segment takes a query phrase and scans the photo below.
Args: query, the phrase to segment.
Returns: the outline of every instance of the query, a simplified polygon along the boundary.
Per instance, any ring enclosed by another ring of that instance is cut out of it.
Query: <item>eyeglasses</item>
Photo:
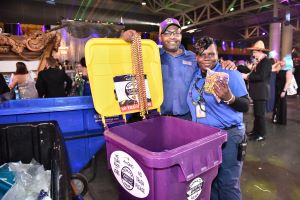
[[[211,58],[215,56],[217,54],[213,53],[206,53],[208,54],[204,53],[200,53],[202,54],[196,54],[202,58],[207,58],[205,57]]]
[[[176,31],[170,32],[172,31],[166,31],[162,34],[167,37],[171,37],[172,35],[176,37],[177,37],[181,36],[181,32]]]

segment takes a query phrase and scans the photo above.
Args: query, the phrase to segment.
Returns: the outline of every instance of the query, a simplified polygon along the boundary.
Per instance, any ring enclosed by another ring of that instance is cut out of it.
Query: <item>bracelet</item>
[[[231,103],[229,102],[233,100],[235,96],[232,94],[231,93],[231,98],[230,99],[226,101],[227,100],[223,100],[223,102],[229,105]]]

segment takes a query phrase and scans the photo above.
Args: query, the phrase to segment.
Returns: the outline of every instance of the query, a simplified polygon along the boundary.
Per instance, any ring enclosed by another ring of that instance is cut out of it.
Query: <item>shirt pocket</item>
[[[163,64],[162,67],[162,77],[164,81],[169,80],[170,80],[171,76],[169,66],[165,64]]]
[[[191,81],[192,81],[193,76],[195,71],[194,67],[191,65],[184,65],[183,74],[185,84],[189,86]]]

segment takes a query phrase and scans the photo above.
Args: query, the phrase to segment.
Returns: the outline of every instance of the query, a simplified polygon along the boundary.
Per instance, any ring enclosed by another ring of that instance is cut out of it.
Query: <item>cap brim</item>
[[[181,26],[175,23],[170,23],[172,24],[168,24],[165,28],[164,30],[161,30],[161,34],[163,34],[168,28],[169,27],[173,25],[179,27],[177,28],[181,28]]]
[[[268,52],[272,50],[260,48],[250,47],[251,48],[246,48],[247,50],[251,50],[251,51],[255,50],[260,51],[264,51]]]

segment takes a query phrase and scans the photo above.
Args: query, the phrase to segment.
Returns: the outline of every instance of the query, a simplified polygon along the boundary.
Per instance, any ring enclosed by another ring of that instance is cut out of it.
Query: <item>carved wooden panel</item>
[[[44,51],[48,47],[46,46],[50,45],[54,47],[50,49],[57,51],[60,44],[61,37],[60,33],[53,31],[45,33],[41,31],[36,31],[24,36],[16,36],[5,34],[0,34],[0,60],[9,60],[13,59],[16,60],[20,59],[29,60],[36,60],[40,59]]]

